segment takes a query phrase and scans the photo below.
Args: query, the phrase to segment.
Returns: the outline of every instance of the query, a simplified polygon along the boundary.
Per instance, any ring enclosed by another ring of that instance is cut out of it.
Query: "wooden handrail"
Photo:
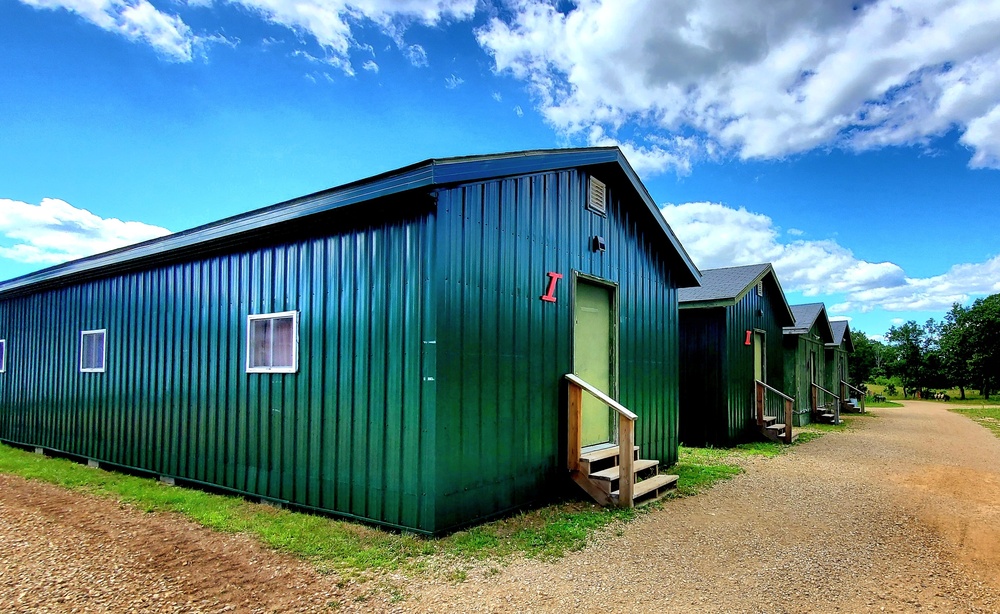
[[[622,507],[634,508],[634,466],[635,422],[638,416],[592,385],[573,374],[566,374],[565,378],[570,384],[568,392],[568,441],[567,454],[568,468],[575,481],[582,478],[585,483],[589,478],[580,475],[581,470],[582,436],[582,394],[584,390],[618,413],[619,476],[618,505]]]
[[[845,386],[849,389],[863,396],[864,396],[864,391],[858,388],[853,386],[847,382],[843,380],[841,380],[841,384]]]
[[[759,380],[755,380],[756,384],[757,384],[772,392],[789,401],[794,401],[794,397],[792,397]]]
[[[824,392],[829,395],[834,397],[839,402],[841,398],[840,396],[836,394],[813,382],[811,385],[817,389]]]
[[[865,413],[866,401],[866,393],[859,388],[853,386],[844,380],[841,380],[841,385],[849,390],[853,390],[857,394],[860,405],[859,410],[860,408],[861,413]]]
[[[583,380],[574,374],[566,374],[565,379],[575,384],[599,400],[603,402],[620,414],[630,420],[635,421],[638,416],[597,388]]]
[[[764,427],[765,397],[765,392],[769,391],[779,396],[783,399],[785,432],[784,439],[785,443],[791,444],[793,439],[792,434],[793,406],[794,398],[778,390],[759,380],[755,380],[755,400],[758,426]]]

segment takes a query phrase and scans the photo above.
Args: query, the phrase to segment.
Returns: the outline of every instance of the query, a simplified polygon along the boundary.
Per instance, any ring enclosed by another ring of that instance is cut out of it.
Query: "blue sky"
[[[878,335],[900,320],[939,318],[953,301],[967,302],[1000,289],[1000,1],[914,0],[902,8],[882,2],[705,1],[375,0],[0,0],[0,279],[14,277],[58,262],[190,227],[432,157],[554,147],[619,144],[700,268],[773,261],[791,302],[825,301],[832,316],[850,317],[854,328]]]

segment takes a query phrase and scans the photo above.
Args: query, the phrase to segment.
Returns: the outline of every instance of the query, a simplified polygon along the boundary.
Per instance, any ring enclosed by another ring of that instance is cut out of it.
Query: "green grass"
[[[1000,405],[989,405],[981,403],[975,406],[966,405],[960,406],[948,406],[949,410],[966,416],[990,430],[996,436],[1000,439]]]
[[[551,505],[487,523],[440,538],[431,538],[373,528],[365,525],[253,503],[243,498],[160,484],[157,480],[90,468],[68,460],[46,457],[0,444],[0,472],[57,485],[84,494],[116,500],[145,512],[176,513],[219,532],[248,534],[271,548],[311,561],[319,570],[355,576],[373,572],[418,572],[426,569],[432,556],[458,564],[445,571],[447,577],[460,582],[466,575],[463,565],[490,559],[503,559],[512,555],[549,560],[583,548],[594,535],[612,525],[627,523],[663,503],[638,509],[607,509],[581,501]],[[784,445],[769,442],[744,444],[733,448],[680,448],[678,464],[665,470],[680,477],[673,498],[694,495],[742,472],[738,459],[755,456],[770,457],[783,453]]]
[[[902,406],[891,402],[897,400],[915,399],[912,395],[904,397],[901,385],[896,384],[896,393],[892,395],[885,395],[886,385],[867,383],[869,395],[880,394],[886,396],[888,400],[888,404],[879,403],[877,404],[869,400],[866,405],[870,407],[885,407]],[[971,401],[988,404],[1000,404],[1000,400],[997,399],[995,394],[993,399],[987,400],[983,398],[978,390],[970,389],[965,389],[965,400],[960,400],[960,391],[956,388],[941,390],[950,396],[950,403],[961,402],[959,403],[966,403]]]
[[[903,407],[901,403],[896,402],[887,400],[888,401],[870,401],[866,401],[866,409],[870,408]]]

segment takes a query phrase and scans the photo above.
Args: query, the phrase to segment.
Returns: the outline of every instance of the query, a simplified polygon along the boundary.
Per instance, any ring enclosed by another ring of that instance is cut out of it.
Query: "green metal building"
[[[784,367],[782,337],[783,327],[794,324],[793,316],[772,266],[765,264],[703,270],[701,287],[680,289],[680,441],[687,445],[709,445],[726,446],[758,436],[755,409],[755,379],[779,388],[784,385]],[[781,399],[769,396],[768,401],[776,412]]]
[[[825,351],[827,343],[833,343],[833,335],[830,323],[823,302],[791,306],[794,324],[783,329],[785,355],[784,360],[785,392],[791,396],[795,397],[794,426],[803,426],[811,422],[811,407],[810,402],[813,383],[824,387],[828,380]]]
[[[551,497],[567,484],[566,373],[584,374],[637,414],[636,441],[646,455],[673,464],[677,447],[677,289],[698,284],[699,274],[618,148],[588,148],[435,159],[151,241],[47,269],[0,284],[0,336],[5,350],[0,381],[0,439],[343,516],[428,533],[447,531]],[[586,444],[605,445],[616,438],[609,416],[585,417]]]
[[[826,351],[825,355],[826,363],[825,367],[827,375],[825,387],[830,390],[840,394],[841,387],[840,382],[845,381],[850,383],[849,374],[849,356],[854,350],[848,322],[844,320],[835,320],[830,322],[833,341],[826,344]]]

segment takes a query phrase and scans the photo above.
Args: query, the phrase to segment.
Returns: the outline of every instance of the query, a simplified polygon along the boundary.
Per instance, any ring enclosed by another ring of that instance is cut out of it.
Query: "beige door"
[[[574,372],[581,378],[611,397],[613,392],[614,331],[613,318],[613,288],[578,279],[576,289],[574,331]],[[582,446],[588,446],[613,442],[611,411],[605,404],[584,392],[582,410]]]

